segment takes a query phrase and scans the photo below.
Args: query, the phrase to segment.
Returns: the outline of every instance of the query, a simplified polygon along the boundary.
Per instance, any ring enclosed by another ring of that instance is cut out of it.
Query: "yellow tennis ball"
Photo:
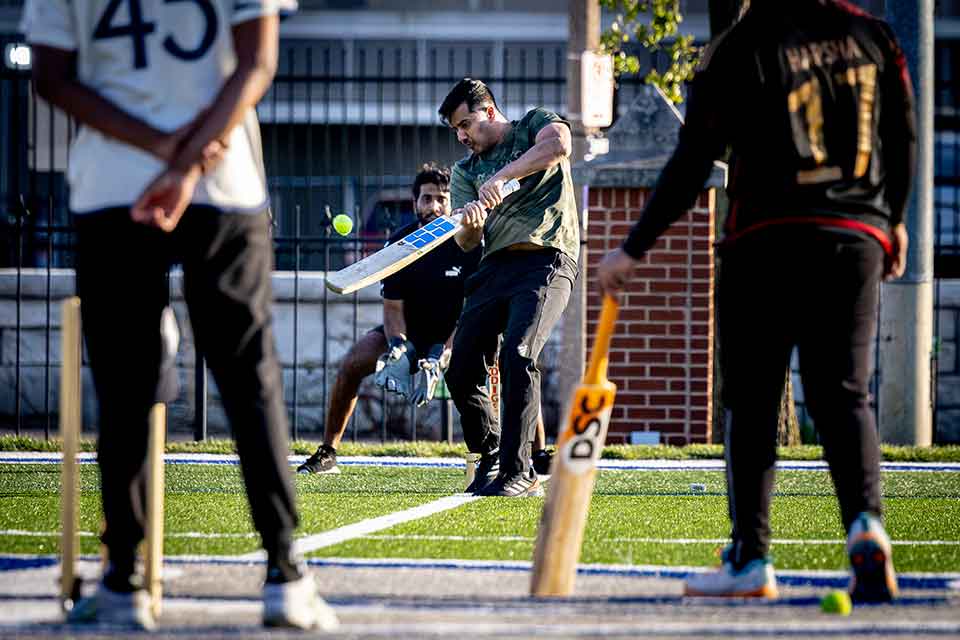
[[[351,217],[345,214],[339,214],[334,217],[332,223],[335,230],[341,235],[346,236],[352,231],[353,225],[353,221]]]
[[[849,594],[843,590],[832,590],[821,599],[821,610],[826,613],[836,614],[845,616],[850,615],[852,608],[852,603]]]

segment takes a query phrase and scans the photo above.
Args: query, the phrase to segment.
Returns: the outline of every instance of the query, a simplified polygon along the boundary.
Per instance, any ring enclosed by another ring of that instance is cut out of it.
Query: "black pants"
[[[188,209],[176,230],[170,234],[129,221],[129,208],[118,208],[76,217],[79,238],[77,272],[84,333],[99,403],[99,433],[98,452],[106,529],[102,537],[115,564],[126,567],[145,531],[145,462],[147,450],[148,413],[157,393],[161,347],[159,330],[161,313],[169,298],[167,271],[175,261],[184,264],[185,296],[198,353],[205,356],[218,386],[238,449],[253,520],[268,553],[282,552],[289,544],[298,521],[287,461],[287,418],[282,393],[282,380],[271,327],[271,275],[273,254],[266,213],[253,215],[223,214],[210,207],[195,206]]]
[[[794,346],[798,348],[804,397],[819,434],[835,486],[845,530],[863,510],[880,514],[879,441],[873,414],[869,406],[869,381],[872,373],[879,286],[883,265],[883,252],[877,241],[841,232],[784,228],[747,235],[722,254],[719,296],[719,328],[724,401],[727,413],[725,446],[730,516],[733,527],[734,562],[740,564],[768,553],[770,539],[769,512],[776,457],[778,410],[785,373]]]
[[[467,280],[465,287],[466,300],[456,331],[450,364],[444,378],[460,414],[465,439],[470,452],[487,453],[500,446],[501,474],[510,475],[529,470],[532,442],[540,410],[540,373],[536,362],[545,343],[567,304],[577,272],[576,263],[566,255],[554,250],[535,251],[501,251],[484,260],[478,271]],[[501,380],[502,426],[486,389],[487,367],[494,362],[502,333],[499,361]]]

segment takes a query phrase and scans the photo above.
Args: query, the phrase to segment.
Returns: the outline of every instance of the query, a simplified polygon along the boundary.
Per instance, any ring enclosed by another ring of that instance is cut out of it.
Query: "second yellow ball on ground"
[[[821,600],[821,610],[826,613],[836,614],[845,616],[850,614],[852,610],[852,603],[849,595],[846,591],[840,590],[833,590],[824,596]]]

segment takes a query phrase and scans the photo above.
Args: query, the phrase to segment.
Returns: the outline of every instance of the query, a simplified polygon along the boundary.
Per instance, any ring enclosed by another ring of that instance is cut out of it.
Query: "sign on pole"
[[[585,127],[594,127],[599,128],[611,126],[613,120],[613,100],[614,82],[613,61],[612,56],[586,51],[582,53],[581,64],[581,106],[582,122]]]

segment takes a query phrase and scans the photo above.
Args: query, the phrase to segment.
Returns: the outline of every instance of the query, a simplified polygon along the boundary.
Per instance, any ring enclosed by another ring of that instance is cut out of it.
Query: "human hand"
[[[212,140],[205,146],[201,152],[200,164],[201,172],[206,174],[214,170],[224,158],[229,147],[228,143],[224,140]]]
[[[908,234],[904,223],[900,223],[891,229],[891,235],[893,254],[885,257],[884,272],[883,276],[886,281],[894,280],[902,276],[905,271],[909,240]]]
[[[200,176],[200,170],[198,165],[185,172],[177,169],[169,168],[160,173],[139,197],[130,210],[131,219],[136,222],[156,227],[166,232],[172,232],[176,227],[185,210],[190,203]]]
[[[494,177],[485,182],[478,190],[478,195],[477,202],[487,209],[492,209],[498,205],[503,201],[504,197],[502,189],[505,181]]]
[[[418,407],[423,406],[433,399],[443,371],[449,363],[451,351],[445,348],[441,343],[432,347],[427,357],[418,361],[419,370],[416,375],[416,384],[411,398],[411,403]]]
[[[626,286],[635,268],[639,261],[626,254],[621,248],[607,254],[598,266],[598,279],[603,292],[617,299],[619,294]]]
[[[197,117],[175,130],[164,135],[153,145],[152,152],[168,165],[174,165],[176,160],[184,160],[178,156],[187,144],[190,138],[198,128],[198,124],[206,112],[201,112]],[[202,174],[213,170],[223,159],[229,146],[225,139],[215,139],[210,141],[201,149],[199,158],[187,160],[199,163]]]
[[[462,210],[463,216],[460,223],[462,227],[473,230],[482,230],[488,216],[486,209],[476,201],[465,204]]]

